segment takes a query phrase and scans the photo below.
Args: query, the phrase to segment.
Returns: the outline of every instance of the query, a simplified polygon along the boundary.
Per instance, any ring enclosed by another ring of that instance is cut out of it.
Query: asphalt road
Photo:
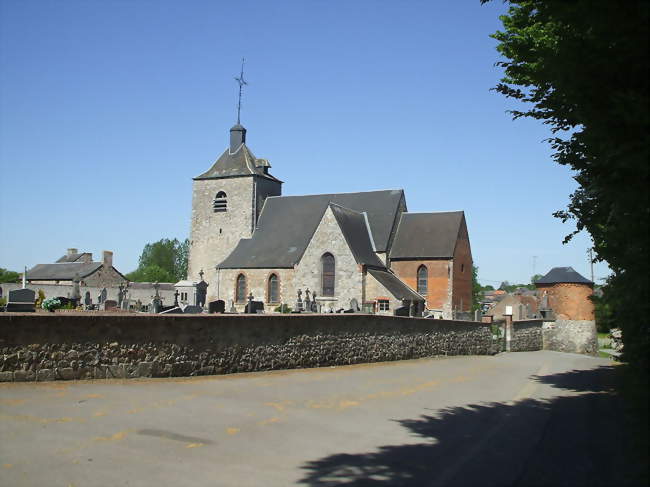
[[[611,390],[616,368],[606,359],[553,352],[525,352],[486,357],[455,357],[352,366],[193,378],[0,384],[0,486],[240,486],[329,486],[526,485],[621,485],[619,470],[624,462],[619,443],[624,440],[615,420],[620,411],[620,399]]]

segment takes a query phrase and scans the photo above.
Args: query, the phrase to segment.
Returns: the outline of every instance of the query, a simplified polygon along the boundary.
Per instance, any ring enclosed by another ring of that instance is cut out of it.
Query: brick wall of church
[[[472,265],[473,265],[469,239],[466,227],[463,222],[454,252],[452,271],[453,280],[452,285],[452,308],[461,311],[467,311],[471,310],[472,302]]]
[[[426,309],[433,309],[442,310],[444,318],[451,318],[452,308],[452,284],[451,275],[453,266],[451,260],[445,259],[437,260],[400,260],[391,262],[391,268],[400,279],[413,289],[417,291],[417,272],[419,267],[423,265],[427,268],[428,276],[428,287],[426,295]]]

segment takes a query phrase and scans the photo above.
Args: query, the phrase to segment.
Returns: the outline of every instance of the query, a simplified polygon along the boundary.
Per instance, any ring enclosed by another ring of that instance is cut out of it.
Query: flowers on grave
[[[42,303],[42,308],[48,311],[52,312],[57,309],[61,307],[61,302],[59,299],[55,298],[46,298]]]

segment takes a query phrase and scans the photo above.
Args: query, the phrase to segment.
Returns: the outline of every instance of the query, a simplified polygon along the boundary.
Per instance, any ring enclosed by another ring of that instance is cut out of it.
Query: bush
[[[6,306],[7,302],[7,299],[4,297],[0,297],[0,307],[2,307]]]
[[[284,314],[291,313],[292,309],[292,308],[287,305],[287,304],[283,304],[275,308],[275,312],[286,313]]]
[[[53,311],[57,309],[61,308],[61,302],[59,299],[55,298],[48,298],[43,301],[41,306],[43,310],[44,309],[48,311]]]
[[[41,307],[43,302],[45,299],[45,295],[42,289],[39,289],[37,294],[37,298],[35,302],[35,307]]]

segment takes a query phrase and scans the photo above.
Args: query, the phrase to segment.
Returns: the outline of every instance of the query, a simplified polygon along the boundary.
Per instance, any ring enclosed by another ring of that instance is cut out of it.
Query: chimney
[[[74,248],[68,248],[67,251],[67,255],[70,256],[78,253],[78,249]]]
[[[112,267],[113,263],[113,252],[111,251],[103,251],[103,255],[102,262],[104,266],[104,267],[109,268],[107,267]]]
[[[235,124],[230,130],[230,146],[229,151],[231,154],[235,153],[246,140],[246,130],[241,124]]]

